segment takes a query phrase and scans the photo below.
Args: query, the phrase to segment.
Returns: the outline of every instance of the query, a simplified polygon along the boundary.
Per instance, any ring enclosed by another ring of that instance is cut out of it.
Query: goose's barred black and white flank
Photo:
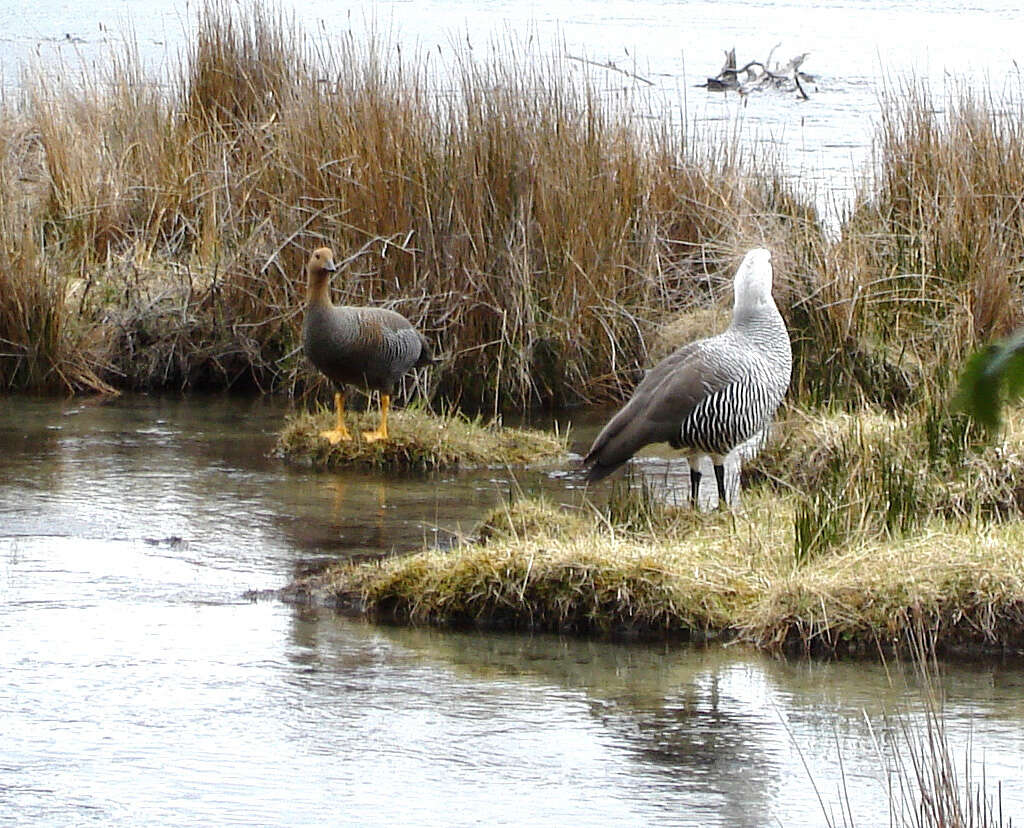
[[[760,247],[747,253],[735,276],[733,317],[728,329],[716,336],[684,345],[648,371],[630,400],[601,431],[584,459],[588,480],[597,481],[612,473],[647,444],[664,442],[685,452],[690,464],[692,501],[697,501],[701,477],[699,462],[704,455],[710,456],[714,467],[720,503],[725,503],[724,460],[727,453],[768,427],[789,386],[793,357],[788,332],[772,297],[771,253]]]

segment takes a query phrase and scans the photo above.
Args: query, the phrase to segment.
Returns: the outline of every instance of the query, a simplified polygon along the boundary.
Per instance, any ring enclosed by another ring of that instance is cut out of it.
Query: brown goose
[[[307,303],[303,325],[303,349],[310,361],[335,384],[336,428],[320,433],[333,444],[353,439],[344,422],[344,393],[347,385],[355,385],[367,390],[380,392],[380,427],[363,433],[364,439],[371,442],[388,438],[387,421],[391,395],[398,380],[409,370],[432,362],[431,346],[403,315],[389,309],[365,307],[335,306],[330,299],[329,276],[337,270],[331,248],[324,247],[313,251],[307,266]]]
[[[720,506],[725,504],[724,459],[729,452],[768,427],[790,383],[792,360],[791,345],[786,327],[772,297],[773,274],[770,251],[760,248],[748,251],[735,276],[733,317],[730,325],[722,334],[684,345],[652,368],[638,385],[632,398],[601,431],[583,461],[590,481],[600,480],[613,472],[647,444],[664,442],[684,451],[690,462],[691,500],[696,504],[700,483],[699,460],[710,455],[716,476]]]

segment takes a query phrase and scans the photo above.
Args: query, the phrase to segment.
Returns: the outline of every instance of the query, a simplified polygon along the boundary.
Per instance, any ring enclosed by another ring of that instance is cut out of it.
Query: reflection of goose
[[[733,449],[768,427],[789,385],[792,361],[791,345],[785,324],[772,298],[771,252],[761,248],[748,251],[735,276],[733,318],[728,328],[719,335],[682,346],[647,372],[630,400],[601,431],[584,460],[589,480],[600,480],[617,469],[646,444],[666,442],[674,448],[684,450],[690,465],[692,499],[696,504],[700,483],[699,460],[709,454],[715,469],[720,504],[725,504],[724,457]]]
[[[349,384],[380,393],[381,419],[378,429],[362,433],[367,441],[388,439],[387,420],[391,395],[397,380],[410,369],[428,364],[432,361],[429,343],[402,314],[382,308],[335,306],[330,299],[329,284],[330,274],[336,271],[332,251],[325,247],[314,251],[307,265],[307,303],[303,327],[303,346],[305,354],[316,367],[335,384],[336,428],[320,433],[333,444],[353,439],[344,422],[344,388]]]

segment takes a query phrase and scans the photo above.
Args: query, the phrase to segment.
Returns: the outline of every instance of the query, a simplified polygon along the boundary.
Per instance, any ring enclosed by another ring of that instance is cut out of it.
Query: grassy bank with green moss
[[[486,422],[479,416],[471,418],[459,413],[434,414],[416,406],[393,412],[389,420],[389,440],[369,443],[362,439],[361,432],[376,427],[380,415],[374,410],[358,413],[348,412],[347,418],[354,440],[333,445],[320,434],[335,426],[334,414],[328,411],[295,414],[287,419],[277,441],[274,453],[292,465],[317,468],[360,467],[392,471],[418,471],[517,466],[564,461],[567,455],[567,433],[559,434],[534,429],[505,427],[495,421]]]
[[[283,594],[290,600],[312,600],[382,620],[418,624],[745,641],[768,650],[838,655],[887,653],[909,644],[916,628],[929,629],[940,652],[1024,653],[1024,524],[1021,498],[1010,496],[1006,486],[1019,486],[1024,430],[1020,421],[997,442],[982,442],[946,423],[945,438],[936,438],[929,424],[877,413],[871,418],[792,412],[774,449],[761,456],[740,511],[703,513],[659,503],[645,486],[618,486],[606,500],[583,498],[571,506],[529,498],[495,510],[470,540],[451,550],[424,550],[378,562],[338,566],[289,586]],[[930,433],[937,449],[929,461],[927,446]],[[918,464],[901,472],[915,456]]]
[[[315,600],[383,621],[588,634],[746,641],[769,650],[835,655],[888,653],[908,642],[907,636],[920,624],[934,631],[939,652],[1024,652],[1024,562],[1018,552],[1024,542],[1024,528],[1018,522],[979,532],[968,526],[930,520],[915,536],[860,542],[801,563],[794,555],[794,503],[763,495],[751,497],[742,515],[676,516],[672,522],[630,531],[596,520],[585,509],[572,514],[547,502],[525,501],[496,516],[503,528],[487,530],[487,539],[446,551],[428,550],[378,563],[341,566],[288,587],[288,600]]]

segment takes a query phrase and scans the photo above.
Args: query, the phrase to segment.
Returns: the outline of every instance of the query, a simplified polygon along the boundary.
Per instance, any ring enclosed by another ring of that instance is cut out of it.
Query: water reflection
[[[0,489],[4,536],[39,534],[41,524],[60,536],[160,540],[178,538],[213,558],[231,558],[260,545],[265,551],[301,549],[314,557],[375,554],[421,547],[424,541],[448,542],[453,534],[469,527],[513,484],[492,474],[382,477],[363,472],[314,473],[291,470],[267,457],[286,410],[282,403],[211,399],[193,403],[136,397],[105,405],[58,405],[32,400],[8,400],[0,410],[0,472],[7,484]],[[261,569],[263,554],[249,562]]]
[[[912,680],[897,665],[785,663],[737,650],[574,641],[550,637],[482,635],[369,626],[322,612],[240,600],[245,589],[282,586],[296,574],[330,559],[401,552],[467,529],[514,486],[580,496],[562,478],[537,471],[514,483],[493,472],[414,477],[295,472],[266,456],[286,409],[274,401],[125,399],[97,407],[10,398],[0,401],[0,718],[0,822],[48,824],[696,825],[821,825],[823,812],[801,754],[832,808],[844,783],[859,825],[884,825],[885,768],[900,730],[884,717],[896,708],[921,712]],[[1001,781],[1006,811],[1024,806],[1024,672],[1011,663],[949,667],[943,682],[954,741],[962,747],[973,738],[976,768]],[[586,423],[575,431],[578,442],[589,442]]]
[[[418,654],[487,681],[512,678],[586,693],[589,713],[616,743],[626,747],[649,782],[680,809],[674,825],[823,825],[818,790],[837,816],[842,800],[848,797],[858,825],[888,825],[887,794],[896,752],[906,755],[906,735],[923,736],[923,700],[917,671],[903,664],[786,662],[743,651],[564,640],[551,637],[513,637],[385,628],[387,636]],[[975,778],[1001,779],[1004,813],[1015,813],[1024,803],[1024,742],[1017,727],[1024,713],[1020,663],[1005,664],[943,665],[941,686],[950,741],[961,761],[970,754]],[[998,685],[1006,688],[995,694],[983,690]]]

